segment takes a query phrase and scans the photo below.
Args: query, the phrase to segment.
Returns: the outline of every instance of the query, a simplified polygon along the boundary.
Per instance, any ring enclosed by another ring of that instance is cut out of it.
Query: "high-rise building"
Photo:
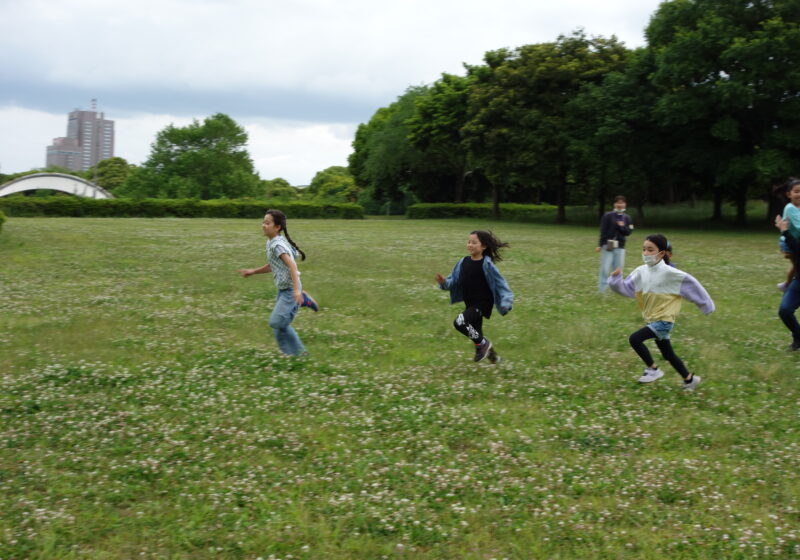
[[[47,148],[46,166],[58,166],[77,171],[86,171],[103,159],[107,159],[114,156],[114,121],[105,119],[103,113],[96,113],[96,101],[92,99],[92,110],[86,111],[76,109],[69,113],[66,137],[55,138],[52,145]]]

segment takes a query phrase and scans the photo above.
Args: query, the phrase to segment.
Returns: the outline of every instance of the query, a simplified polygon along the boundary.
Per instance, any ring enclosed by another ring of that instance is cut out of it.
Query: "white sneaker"
[[[779,291],[784,292],[785,292],[787,288],[787,284],[784,282],[780,283],[779,283],[776,285]]]
[[[691,382],[687,383],[684,382],[683,386],[683,390],[688,391],[692,391],[700,384],[701,380],[700,376],[694,375],[693,376]]]
[[[658,368],[653,369],[648,367],[647,369],[646,367],[643,374],[638,380],[639,383],[649,383],[655,381],[664,375],[664,372]]]

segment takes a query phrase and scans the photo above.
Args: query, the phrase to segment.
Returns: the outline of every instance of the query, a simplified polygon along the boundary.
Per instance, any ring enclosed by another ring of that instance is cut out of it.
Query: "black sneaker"
[[[491,342],[484,338],[482,342],[476,346],[476,353],[474,359],[475,362],[478,362],[484,359],[489,353],[492,347]]]
[[[793,352],[799,350],[800,350],[800,341],[793,341],[791,345],[789,345],[786,349],[787,352]]]
[[[496,353],[493,347],[489,350],[487,357],[490,363],[495,364],[499,363],[501,361],[501,357]]]

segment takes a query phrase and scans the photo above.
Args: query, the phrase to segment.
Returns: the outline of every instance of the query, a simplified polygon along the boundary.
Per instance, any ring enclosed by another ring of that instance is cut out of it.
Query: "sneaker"
[[[493,347],[491,347],[487,356],[488,359],[490,363],[495,364],[499,363],[501,361],[501,357],[496,353]]]
[[[316,312],[320,309],[317,303],[307,292],[303,291],[302,294],[303,298],[303,302],[299,307],[307,307]]]
[[[683,386],[683,390],[688,391],[692,391],[700,384],[701,380],[701,379],[698,375],[693,375],[692,379],[689,383],[684,382]]]
[[[800,341],[793,341],[786,349],[787,352],[792,352],[796,351],[800,349]]]
[[[478,362],[484,359],[489,353],[492,347],[491,342],[484,338],[482,342],[476,346],[476,353],[474,359],[475,362]]]
[[[787,286],[786,282],[781,282],[776,285],[779,291],[784,292],[786,291],[787,287]]]
[[[664,375],[664,372],[658,368],[653,369],[648,367],[646,367],[643,374],[638,380],[639,383],[649,383],[655,381]]]

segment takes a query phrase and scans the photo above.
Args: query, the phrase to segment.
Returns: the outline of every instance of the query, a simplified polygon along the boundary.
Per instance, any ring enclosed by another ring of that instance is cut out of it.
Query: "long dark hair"
[[[651,234],[653,235],[648,235],[645,239],[656,245],[660,252],[664,251],[664,255],[663,259],[666,265],[670,263],[670,259],[669,254],[674,250],[670,243],[664,235],[660,234]]]
[[[503,260],[498,251],[502,248],[511,246],[507,243],[502,242],[490,231],[476,230],[469,233],[476,235],[481,243],[485,248],[483,252],[483,256],[489,256],[493,261],[498,262]]]
[[[779,185],[773,189],[773,194],[781,200],[779,201],[785,202],[786,196],[791,190],[795,185],[800,184],[800,179],[793,177],[789,177],[785,182]]]
[[[290,237],[288,231],[286,223],[286,216],[282,211],[270,209],[271,210],[267,210],[266,215],[272,216],[274,224],[279,227],[284,236],[293,248],[296,249],[301,256],[301,260],[305,261],[306,257],[305,254]]]

